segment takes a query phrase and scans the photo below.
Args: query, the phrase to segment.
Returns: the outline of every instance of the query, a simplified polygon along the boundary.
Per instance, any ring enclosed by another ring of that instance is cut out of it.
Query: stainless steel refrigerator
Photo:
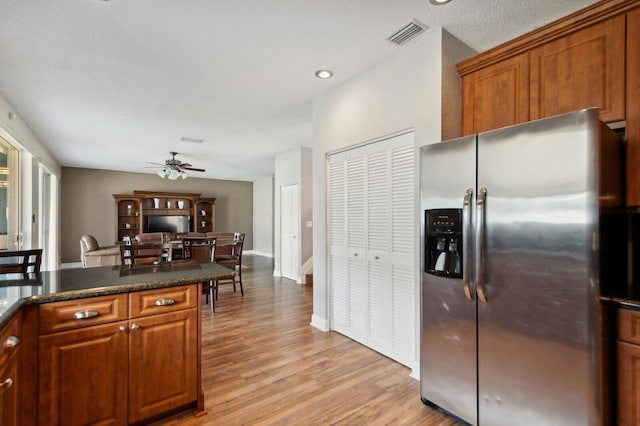
[[[474,425],[597,425],[603,420],[603,367],[597,316],[601,281],[623,280],[626,273],[626,226],[623,209],[623,171],[619,137],[599,122],[597,109],[589,109],[422,147],[421,152],[421,265],[422,271],[420,367],[422,401]]]

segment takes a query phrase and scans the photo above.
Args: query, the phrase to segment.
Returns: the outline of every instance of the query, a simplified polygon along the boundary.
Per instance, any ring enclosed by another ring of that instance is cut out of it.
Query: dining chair
[[[165,260],[169,261],[172,259],[171,250],[171,245],[162,243],[149,243],[135,244],[136,243],[128,245],[120,245],[120,253],[122,265],[151,264],[157,264]]]
[[[232,278],[217,281],[215,291],[216,301],[218,296],[219,284],[233,284],[234,293],[236,290],[236,277],[239,284],[242,296],[244,295],[242,279],[242,260],[243,246],[245,237],[245,233],[237,233],[234,237],[234,243],[232,246],[230,255],[216,256],[216,263],[234,270],[234,273]]]
[[[36,273],[40,272],[43,249],[32,249],[30,250],[6,251],[0,252],[0,274],[11,273]],[[4,259],[9,259],[9,263],[4,263]]]
[[[215,262],[216,242],[216,237],[191,237],[187,236],[182,238],[183,256],[186,259],[194,259],[202,261],[211,262]],[[214,298],[214,289],[216,286],[216,282],[211,279],[206,287],[203,282],[202,292],[206,297],[206,303],[210,303],[211,312],[215,313]]]

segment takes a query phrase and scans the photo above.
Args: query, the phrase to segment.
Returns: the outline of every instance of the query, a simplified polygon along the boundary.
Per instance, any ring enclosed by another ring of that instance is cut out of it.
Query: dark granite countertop
[[[640,310],[640,293],[632,288],[618,290],[606,295],[601,295],[600,299],[602,302],[611,304],[620,307]]]
[[[214,263],[201,263],[191,260],[178,260],[154,265],[110,266],[91,268],[65,269],[53,271],[45,271],[38,274],[29,274],[25,277],[21,274],[10,274],[0,275],[0,328],[4,327],[11,317],[25,304],[38,304],[73,299],[177,286],[230,277],[233,273],[230,269]]]

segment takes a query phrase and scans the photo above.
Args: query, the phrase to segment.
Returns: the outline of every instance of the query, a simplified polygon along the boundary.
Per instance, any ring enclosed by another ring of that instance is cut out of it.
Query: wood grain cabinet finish
[[[131,320],[129,379],[132,385],[129,390],[129,422],[133,423],[187,404],[197,399],[197,308],[139,318]]]
[[[121,425],[139,422],[180,407],[194,405],[200,413],[204,411],[200,380],[199,349],[199,285],[192,285],[58,302],[40,305],[39,376],[38,418],[41,425],[82,425],[86,424]],[[98,312],[97,316],[79,319],[73,319],[75,312]]]
[[[19,370],[19,364],[21,353],[21,317],[17,314],[0,332],[0,425],[7,426],[15,426],[23,424],[19,414],[19,406],[20,402],[19,393],[21,386],[23,385]]]
[[[529,120],[529,61],[528,54],[522,54],[486,67],[474,73],[462,77],[462,134],[467,135],[516,124],[524,122]]]
[[[628,13],[627,18],[626,64],[627,68],[626,78],[627,126],[626,130],[627,144],[627,205],[636,207],[640,206],[640,7]]]
[[[74,425],[101,424],[122,425],[127,423],[127,325],[126,321],[105,324],[49,334],[40,337],[39,374],[39,425]]]
[[[640,311],[625,309],[617,309],[617,341],[616,345],[617,353],[617,425],[640,425]]]
[[[640,0],[600,0],[580,10],[457,64],[462,83],[462,134],[466,135],[585,108],[600,107],[600,119],[607,123],[626,121],[626,205],[636,211],[640,210],[640,71]]]
[[[601,120],[607,122],[625,120],[625,60],[624,56],[625,44],[625,16],[622,15],[591,26],[540,46],[530,52],[530,119],[535,119],[548,117],[590,107],[599,107]]]

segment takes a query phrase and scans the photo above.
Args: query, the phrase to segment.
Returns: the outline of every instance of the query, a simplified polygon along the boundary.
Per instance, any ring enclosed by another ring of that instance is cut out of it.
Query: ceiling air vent
[[[401,45],[405,43],[424,31],[429,27],[421,23],[416,20],[412,20],[411,22],[403,27],[387,38],[387,40],[397,45]]]
[[[179,140],[182,142],[197,143],[202,143],[204,139],[200,139],[188,137],[183,137]]]

